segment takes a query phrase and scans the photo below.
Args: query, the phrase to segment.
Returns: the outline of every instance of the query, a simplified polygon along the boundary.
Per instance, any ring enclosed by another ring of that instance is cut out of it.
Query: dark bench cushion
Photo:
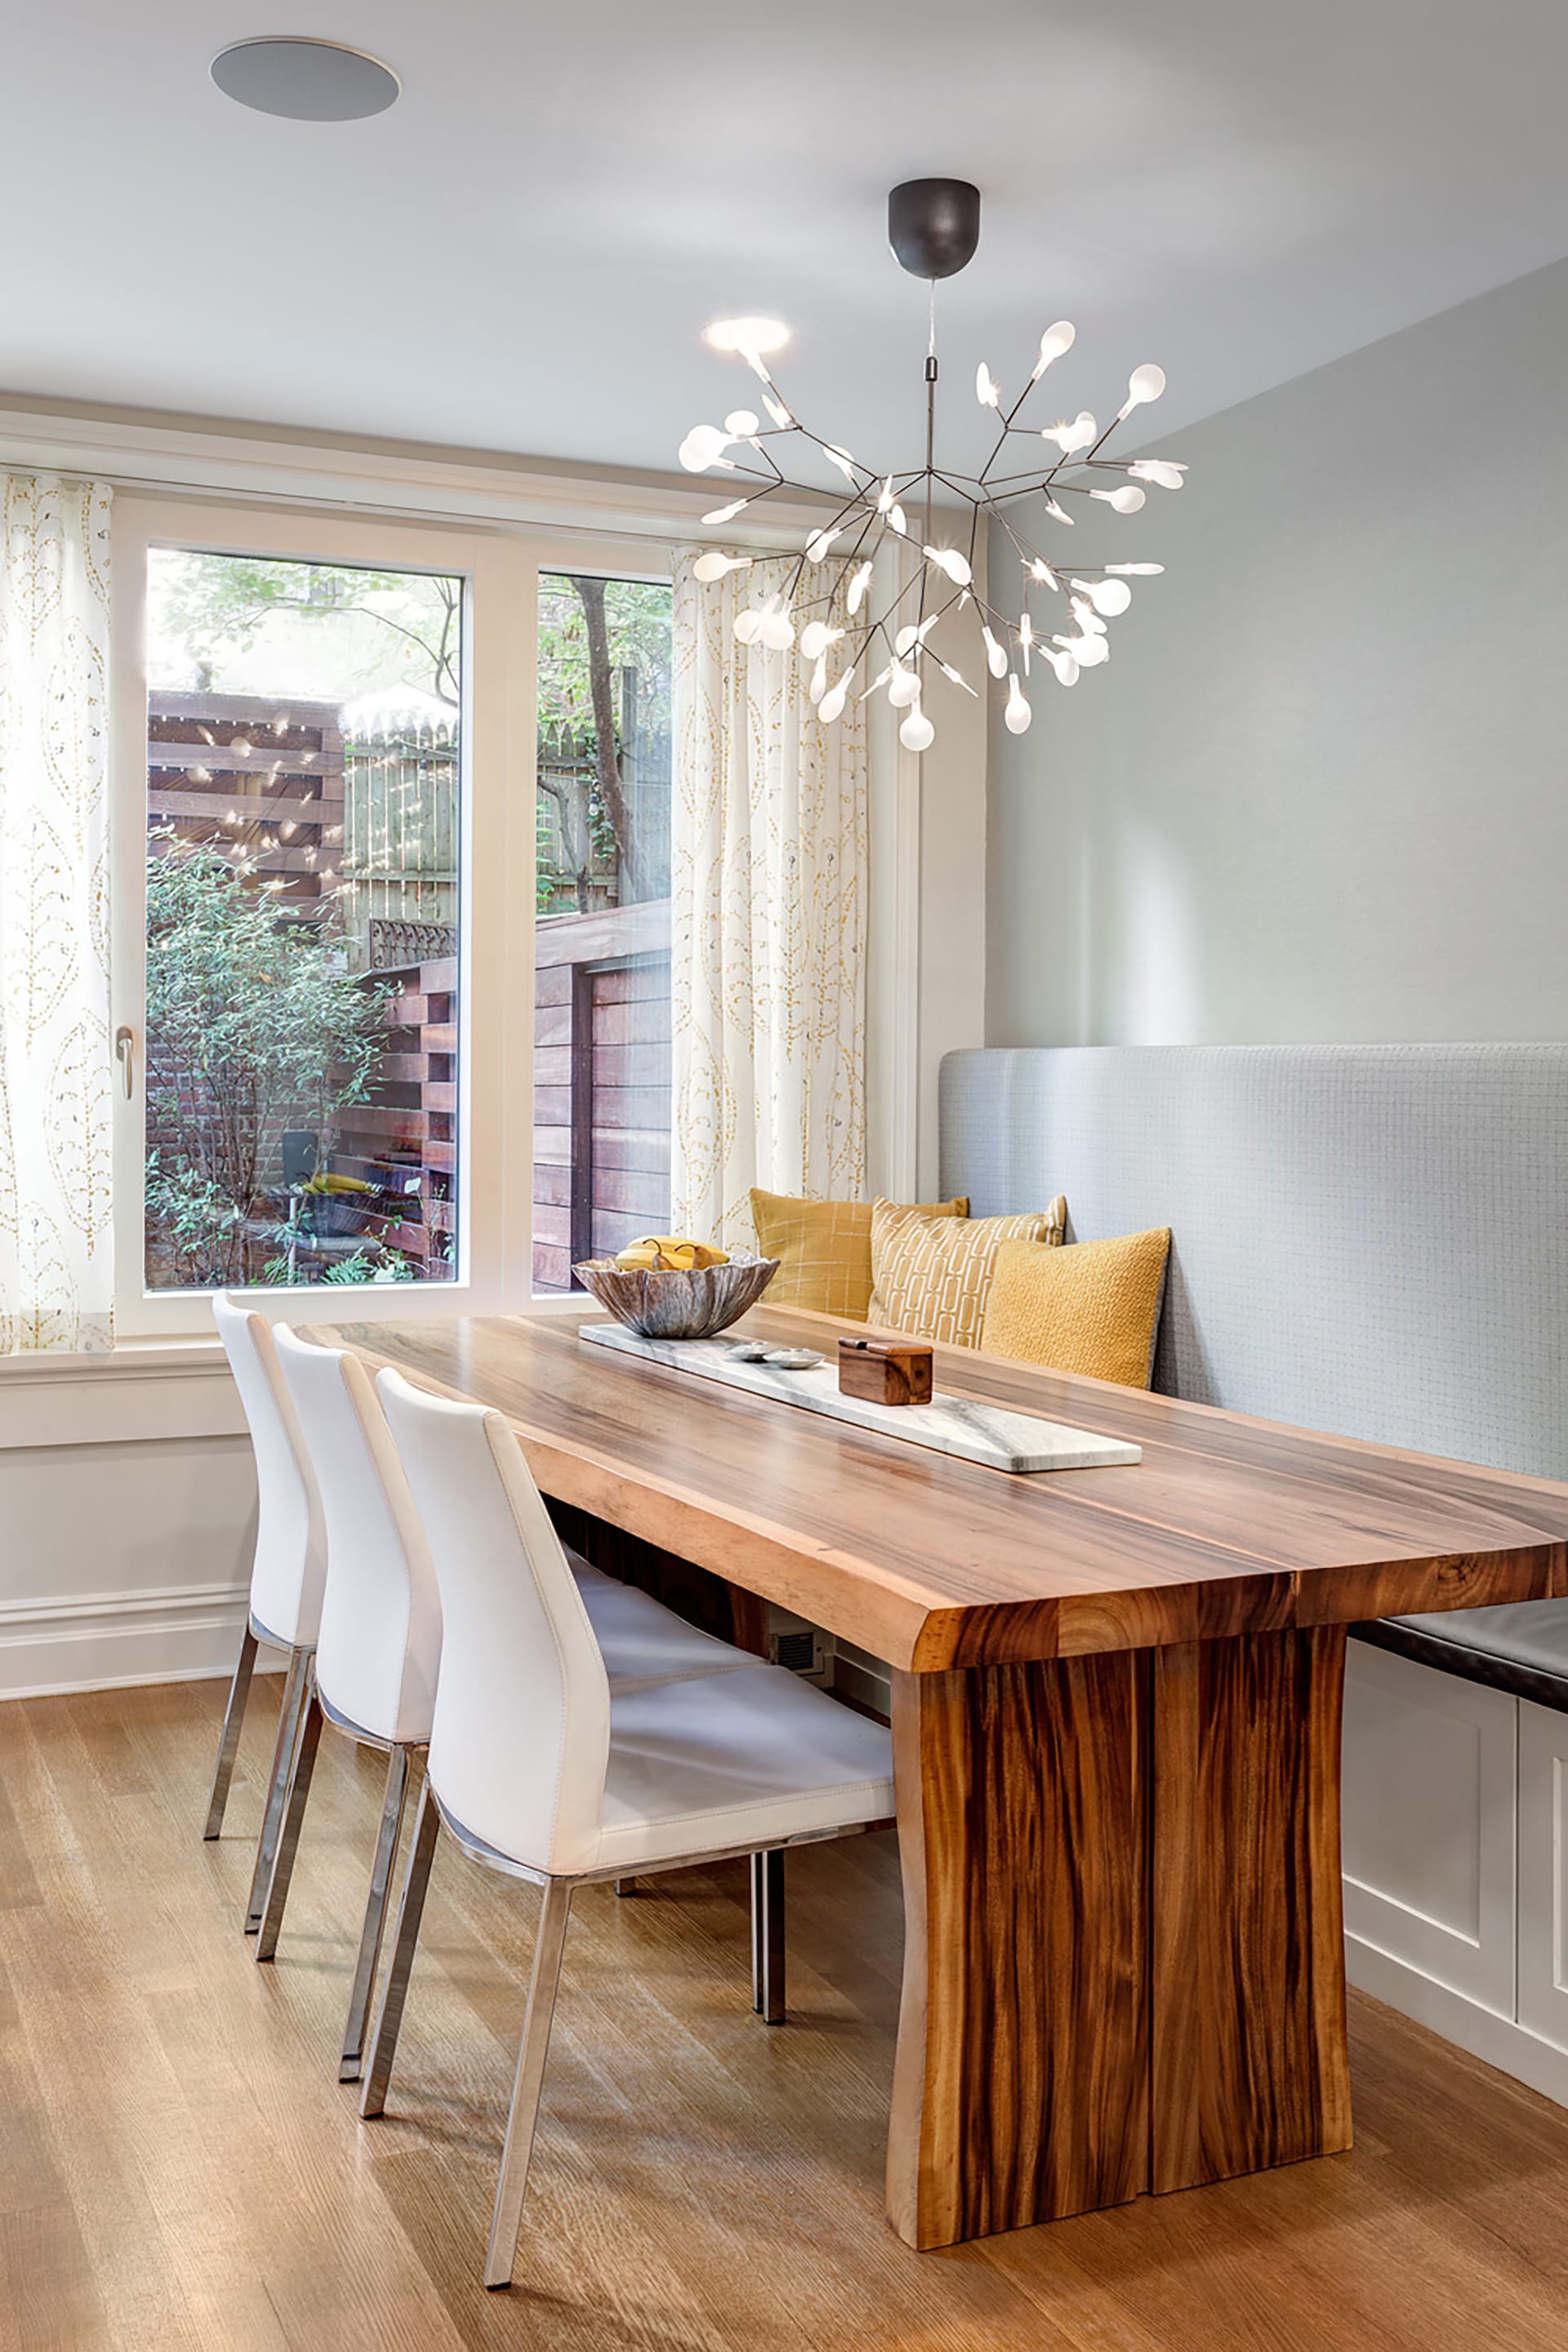
[[[1353,1626],[1354,1636],[1371,1644],[1552,1708],[1568,1712],[1568,1599],[1391,1619]]]

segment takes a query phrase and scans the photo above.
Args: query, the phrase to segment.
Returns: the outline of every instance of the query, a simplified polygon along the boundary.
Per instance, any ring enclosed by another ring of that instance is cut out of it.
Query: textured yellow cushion
[[[1092,1376],[1139,1388],[1149,1387],[1171,1234],[1164,1228],[1054,1249],[1018,1240],[1005,1243],[997,1250],[979,1342],[985,1350],[1068,1373]]]
[[[1055,1245],[1062,1241],[1067,1203],[1059,1197],[1043,1213],[942,1223],[879,1200],[873,1207],[871,1249],[874,1286],[868,1319],[912,1336],[942,1343],[977,1347],[994,1260],[1000,1245],[1011,1242]]]
[[[751,1202],[759,1250],[764,1257],[780,1259],[780,1268],[765,1294],[766,1305],[798,1307],[860,1321],[866,1320],[872,1287],[871,1255],[872,1203],[868,1202],[816,1201],[752,1189]],[[929,1218],[965,1218],[968,1213],[968,1199],[960,1197],[945,1202],[912,1205],[905,1213]]]

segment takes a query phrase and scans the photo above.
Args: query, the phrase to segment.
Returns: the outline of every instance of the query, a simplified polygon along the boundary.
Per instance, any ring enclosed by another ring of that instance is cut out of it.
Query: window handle
[[[114,1054],[119,1066],[124,1098],[129,1101],[134,1097],[135,1036],[133,1031],[129,1025],[121,1025],[116,1031],[114,1040]]]

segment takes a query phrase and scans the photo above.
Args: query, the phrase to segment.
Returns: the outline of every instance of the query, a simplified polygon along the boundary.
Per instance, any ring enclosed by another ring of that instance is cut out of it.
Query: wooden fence
[[[538,1291],[564,1291],[572,1286],[571,1265],[586,1257],[612,1253],[640,1234],[665,1229],[669,1213],[671,1022],[668,901],[663,900],[592,914],[542,919],[536,928],[533,1276]]]

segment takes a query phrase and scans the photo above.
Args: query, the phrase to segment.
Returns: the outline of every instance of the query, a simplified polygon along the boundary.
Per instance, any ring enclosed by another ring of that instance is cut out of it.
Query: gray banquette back
[[[1169,1224],[1173,1243],[1153,1384],[1173,1394],[1322,1430],[1568,1480],[1568,1045],[984,1049],[948,1055],[941,1085],[941,1190],[968,1193],[976,1216],[1029,1208],[1064,1192],[1074,1241]],[[1568,1603],[1543,1602],[1365,1628],[1367,1638],[1556,1705],[1568,1706]]]

